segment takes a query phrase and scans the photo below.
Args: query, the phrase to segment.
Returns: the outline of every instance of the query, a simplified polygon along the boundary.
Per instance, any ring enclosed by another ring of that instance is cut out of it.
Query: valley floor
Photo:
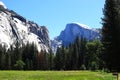
[[[117,80],[115,76],[114,78],[111,73],[98,72],[84,71],[11,71],[7,70],[9,71],[0,71],[0,80]]]

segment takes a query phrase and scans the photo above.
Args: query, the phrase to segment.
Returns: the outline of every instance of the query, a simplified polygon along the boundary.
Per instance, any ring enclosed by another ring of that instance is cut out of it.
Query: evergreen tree
[[[82,43],[79,38],[80,37],[76,37],[74,44],[74,54],[76,54],[76,69],[80,69],[80,67],[82,64],[82,59],[83,61],[81,51],[82,50],[81,47],[81,43]]]
[[[44,57],[43,62],[43,70],[47,70],[48,68],[48,55],[46,51],[44,51],[43,56],[44,54],[43,59]]]
[[[49,68],[51,71],[54,67],[54,65],[53,58],[54,60],[54,55],[52,51],[52,49],[50,49],[49,54]]]
[[[3,63],[2,65],[3,58],[2,47],[2,45],[0,45],[0,69],[2,69],[2,68]]]
[[[74,48],[73,44],[70,44],[69,46],[69,50],[67,55],[68,57],[68,69],[71,70],[72,70],[74,65],[74,61],[72,61],[76,59],[75,58],[73,55],[74,55]]]
[[[35,70],[38,69],[38,51],[36,45],[33,43],[27,43],[26,45],[21,48],[23,48],[22,51],[22,58],[23,62],[25,62],[26,66],[25,64],[24,69],[30,70],[29,69]]]
[[[78,57],[79,52],[78,51],[78,47],[76,43],[74,43],[74,48],[73,46],[74,52],[72,54],[72,61],[73,69],[76,70],[77,70],[78,63],[79,55]]]
[[[14,69],[14,66],[13,66],[15,63],[14,54],[14,50],[12,45],[11,44],[9,51],[8,49],[7,54],[10,54],[11,60],[11,67],[10,65],[11,69]]]
[[[26,65],[24,67],[25,70],[31,70],[30,61],[28,58],[26,59],[24,60],[26,61],[24,61]]]
[[[113,70],[115,70],[120,71],[120,63],[118,63],[120,56],[120,1],[118,0],[106,0],[103,12],[104,14],[104,16],[102,20],[103,21],[102,25],[103,23],[102,32],[102,41],[104,49],[103,51],[105,56],[104,57],[106,64],[107,68],[112,71]]]
[[[11,68],[11,52],[10,54],[8,50],[7,53],[5,55],[5,67],[6,65],[5,69],[10,70]]]
[[[5,69],[5,59],[6,49],[4,45],[4,48],[1,44],[0,46],[0,69]]]
[[[85,60],[86,48],[87,41],[85,41],[87,40],[83,37],[82,36],[79,44],[80,44],[79,48],[80,46],[79,55],[79,60],[80,64],[79,62],[80,65],[78,66],[79,68],[83,65],[85,65]]]
[[[67,48],[65,52],[66,54],[66,59],[65,63],[66,61],[65,65],[66,63],[65,67],[67,70],[71,70],[73,65],[72,64],[72,59],[73,47],[71,43],[68,48]]]
[[[34,63],[32,64],[31,64],[34,70],[36,70],[38,67],[38,53],[37,46],[33,43],[32,42],[30,50],[32,51],[30,51],[32,55],[32,59],[30,60]]]
[[[100,58],[101,60],[100,55],[99,49],[100,45],[100,42],[98,41],[94,41],[92,42],[88,42],[86,45],[86,49],[87,47],[86,51],[87,51],[85,55],[86,60],[85,58],[85,64],[88,70],[89,69],[93,69],[91,70],[99,69],[100,63]]]
[[[65,69],[66,57],[65,49],[64,44],[61,48],[61,64],[62,68],[60,68],[64,70]]]
[[[46,70],[50,68],[47,66],[49,66],[48,62],[49,63],[48,59],[49,61],[48,57],[48,53],[45,51],[41,50],[41,51],[38,55],[38,69],[42,70]]]
[[[61,59],[62,58],[61,53],[61,48],[58,48],[56,54],[54,62],[55,60],[55,69],[57,70],[61,70],[62,68],[62,63],[63,63]]]
[[[17,60],[21,60],[22,58],[21,46],[20,45],[18,41],[17,41],[15,45],[14,52],[16,62]]]
[[[39,70],[43,69],[44,61],[44,53],[42,49],[41,51],[38,55],[38,69],[41,69]]]

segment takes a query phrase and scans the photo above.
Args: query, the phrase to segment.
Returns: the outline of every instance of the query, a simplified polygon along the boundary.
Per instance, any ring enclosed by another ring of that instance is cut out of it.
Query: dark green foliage
[[[16,64],[13,66],[18,70],[23,70],[23,69],[25,65],[25,63],[21,60],[16,61]]]
[[[5,57],[6,51],[5,46],[0,45],[0,69],[4,69],[5,67]]]
[[[104,14],[104,16],[102,20],[103,21],[102,24],[103,24],[102,31],[102,38],[103,50],[104,60],[106,64],[106,66],[110,71],[115,70],[120,71],[119,66],[120,68],[120,63],[118,63],[120,56],[119,52],[120,54],[120,1],[118,0],[106,0],[103,12]]]
[[[5,56],[5,65],[6,67],[4,68],[10,70],[11,68],[11,53],[6,53]]]
[[[91,70],[96,71],[94,70],[98,70],[98,65],[96,61],[92,61],[94,62],[91,62],[91,68],[90,66]]]
[[[49,61],[48,59],[49,63],[49,69],[52,70],[54,69],[54,60],[53,62],[54,58],[54,52],[53,54],[52,49],[50,49],[49,56]]]
[[[63,65],[62,58],[63,60],[62,55],[64,53],[61,52],[61,48],[58,48],[56,54],[55,61],[54,59],[55,63],[55,69],[60,70],[61,70],[63,66],[62,63]]]
[[[86,47],[87,49],[86,49],[87,51],[86,51],[86,55],[85,55],[85,65],[86,65],[87,69],[92,69],[92,67],[95,67],[93,66],[94,64],[97,65],[98,68],[100,69],[102,64],[103,65],[103,63],[101,62],[101,57],[100,56],[101,56],[101,52],[100,53],[101,43],[99,41],[89,42],[87,43]],[[100,62],[101,62],[101,63]]]
[[[32,43],[33,44],[27,43],[28,44],[22,47],[21,48],[18,42],[14,45],[17,46],[13,48],[13,46],[9,47],[11,48],[7,50],[6,51],[5,46],[0,45],[0,69],[7,69],[5,70],[10,69],[18,69],[33,70],[38,69],[38,54],[37,47]],[[25,64],[27,65],[24,65]]]
[[[86,38],[82,38],[80,39],[77,37],[73,44],[71,44],[67,47],[63,46],[59,48],[58,49],[56,53],[57,54],[53,54],[51,48],[48,52],[41,50],[41,52],[38,52],[37,49],[36,45],[33,42],[32,44],[28,43],[27,44],[22,46],[22,48],[17,42],[14,48],[11,45],[10,49],[6,50],[4,46],[1,45],[0,48],[0,69],[11,70],[11,69],[14,70],[81,70],[92,69],[90,70],[102,69],[103,67],[103,61],[101,55],[101,43],[99,41],[95,41],[89,42],[84,39]]]
[[[93,70],[102,69],[104,67],[103,63],[104,63],[101,56],[102,55],[101,52],[102,45],[101,45],[100,41],[95,40],[95,41],[88,42],[84,39],[86,38],[82,38],[80,39],[77,37],[74,43],[69,45],[69,47],[64,47],[63,45],[60,49],[59,47],[55,56],[55,69],[60,70],[84,70],[88,69]]]
[[[80,65],[85,65],[85,56],[87,52],[86,48],[87,49],[86,47],[87,43],[87,42],[85,38],[83,37],[81,37],[80,43],[79,41],[80,46],[78,46],[79,48],[79,53],[80,51],[79,56],[79,64],[81,64],[77,67],[79,68],[82,66]]]
[[[26,64],[24,68],[24,69],[28,70],[26,69],[33,69],[33,70],[37,69],[38,65],[38,58],[37,60],[38,56],[38,53],[37,48],[34,44],[34,43],[31,44],[27,43],[27,45],[23,47],[22,48],[22,59],[25,63]]]
[[[86,70],[86,66],[84,64],[80,66],[82,67],[80,69],[82,70]]]

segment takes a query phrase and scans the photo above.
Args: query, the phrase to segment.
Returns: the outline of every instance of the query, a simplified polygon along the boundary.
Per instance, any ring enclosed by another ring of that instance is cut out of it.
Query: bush
[[[94,70],[98,70],[98,66],[96,62],[94,60],[91,64],[91,70],[96,71]]]
[[[86,70],[86,66],[83,64],[80,69],[82,70]]]
[[[22,60],[19,60],[15,62],[17,63],[13,66],[18,70],[23,70],[25,64]]]

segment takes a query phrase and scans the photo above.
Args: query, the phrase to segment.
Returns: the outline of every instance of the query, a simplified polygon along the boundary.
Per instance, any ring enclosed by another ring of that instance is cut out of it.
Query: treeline
[[[55,69],[59,70],[63,69],[64,70],[94,70],[103,69],[104,65],[104,62],[102,58],[102,54],[101,51],[102,47],[101,42],[97,40],[93,41],[89,41],[89,42],[84,38],[79,39],[78,37],[77,37],[74,43],[69,45],[70,46],[66,47],[62,46],[60,49],[59,47],[55,56]]]
[[[15,47],[11,46],[10,49],[6,50],[6,48],[4,46],[0,45],[0,69],[3,70],[87,70],[85,69],[90,70],[102,69],[103,67],[103,63],[101,55],[101,45],[100,41],[96,41],[98,40],[87,42],[84,37],[80,39],[77,37],[74,43],[69,45],[68,47],[61,46],[63,47],[59,48],[58,47],[56,54],[53,54],[51,49],[49,52],[44,51],[38,52],[37,49],[36,45],[33,42],[32,44],[28,43],[25,45],[21,47],[19,44],[20,43],[16,43]]]
[[[13,46],[10,46],[10,49],[6,50],[5,46],[0,45],[0,70],[50,70],[54,69],[53,64],[53,58],[55,57],[50,49],[49,53],[48,53],[45,51],[38,52],[36,45],[34,43],[30,44],[32,43],[28,43],[25,45],[22,46],[22,48],[18,42]]]
[[[23,69],[27,70],[28,69],[34,69],[32,70],[37,69],[37,68],[36,64],[37,65],[36,61],[37,63],[37,58],[38,52],[36,47],[33,43],[31,44],[28,43],[22,47],[19,46],[21,45],[17,42],[15,45],[15,47],[11,46],[10,45],[10,49],[6,50],[5,46],[0,45],[0,69],[3,70],[13,70],[17,69],[18,70]]]
[[[51,53],[48,53],[45,51],[38,52],[36,45],[34,43],[30,44],[32,43],[28,43],[25,45],[22,46],[22,48],[18,42],[13,46],[15,47],[11,46],[10,49],[6,50],[5,46],[0,45],[0,70],[48,70],[53,69],[52,65],[53,66],[52,62],[54,60],[52,59],[54,55],[53,55],[52,51]]]

